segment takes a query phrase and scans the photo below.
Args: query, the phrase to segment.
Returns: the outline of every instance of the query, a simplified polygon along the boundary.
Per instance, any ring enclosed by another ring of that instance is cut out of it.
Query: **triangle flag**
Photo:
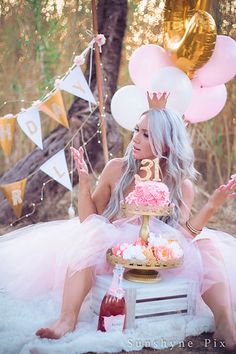
[[[63,125],[64,127],[69,128],[69,125],[66,112],[63,101],[62,97],[61,92],[60,90],[56,90],[52,95],[40,104],[39,109],[39,110],[43,112],[59,123]]]
[[[40,168],[40,170],[41,170],[47,174],[52,178],[64,186],[71,191],[72,191],[72,187],[70,179],[67,165],[65,155],[64,149],[62,149],[45,162]]]
[[[96,101],[90,89],[82,71],[80,67],[78,65],[73,69],[72,69],[68,75],[62,80],[60,84],[60,88],[74,95],[82,98],[92,103],[96,104]]]
[[[13,143],[15,130],[16,122],[16,118],[13,116],[9,117],[4,117],[0,118],[0,144],[3,150],[6,157],[7,157],[11,154]]]
[[[28,109],[22,112],[17,115],[17,121],[19,125],[26,135],[41,149],[43,149],[42,137],[41,128],[41,124],[39,112],[37,107],[32,106]]]
[[[0,185],[0,188],[4,194],[7,199],[9,203],[12,207],[17,218],[21,216],[25,191],[26,184],[27,180],[27,178],[26,178],[19,181],[9,184]]]

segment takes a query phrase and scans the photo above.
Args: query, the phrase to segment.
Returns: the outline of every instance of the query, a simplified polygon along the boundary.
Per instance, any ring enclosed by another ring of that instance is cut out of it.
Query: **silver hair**
[[[195,180],[197,173],[194,167],[194,155],[189,136],[184,125],[182,118],[175,112],[169,109],[161,110],[150,110],[144,113],[148,116],[148,120],[149,140],[153,154],[159,159],[162,177],[162,182],[168,186],[170,193],[170,200],[175,206],[173,213],[170,217],[161,217],[161,220],[169,224],[180,219],[180,207],[183,202],[182,189],[182,184],[185,179]],[[124,171],[113,192],[110,200],[103,214],[107,219],[112,219],[118,216],[120,211],[120,203],[124,198],[124,192],[129,185],[134,181],[134,175],[138,172],[140,165],[140,161],[134,159],[132,150],[133,142],[131,141],[128,146],[125,154],[123,158],[123,165]]]

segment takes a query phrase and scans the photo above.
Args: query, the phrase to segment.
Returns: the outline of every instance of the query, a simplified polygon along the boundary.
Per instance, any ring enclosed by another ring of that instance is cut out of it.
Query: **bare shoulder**
[[[123,163],[123,159],[121,158],[114,158],[108,162],[104,168],[103,172],[102,173],[103,176],[108,178],[115,175],[116,176],[120,176],[122,172]]]
[[[194,195],[195,191],[195,186],[191,180],[189,179],[185,179],[182,184],[182,193],[185,195]]]
[[[195,194],[195,187],[193,183],[190,179],[185,179],[182,184],[182,201],[183,205],[188,206],[189,209],[191,209],[194,200]]]
[[[123,165],[124,163],[122,158],[115,158],[111,160],[107,163],[106,168],[109,169],[122,170]]]
[[[109,161],[104,168],[101,174],[95,189],[92,196],[93,202],[95,203],[98,214],[102,214],[106,207],[110,199],[112,191],[116,182],[120,177],[122,173],[123,160],[120,158],[116,158]]]

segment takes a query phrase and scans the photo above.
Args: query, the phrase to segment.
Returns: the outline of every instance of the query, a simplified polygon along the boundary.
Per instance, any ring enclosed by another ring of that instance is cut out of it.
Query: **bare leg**
[[[215,332],[212,336],[216,339],[224,341],[226,346],[230,350],[236,350],[236,327],[233,315],[233,310],[230,287],[224,266],[224,262],[221,254],[214,244],[211,240],[201,240],[197,242],[201,252],[204,268],[207,269],[206,278],[210,279],[214,285],[209,288],[203,293],[202,297],[204,301],[209,307],[213,313],[215,322]]]
[[[75,328],[79,312],[82,304],[92,285],[92,268],[88,268],[77,272],[69,278],[68,274],[68,270],[67,272],[64,285],[63,299],[60,317],[53,325],[48,328],[42,328],[37,331],[36,335],[42,338],[59,339],[68,332],[72,332]]]
[[[203,294],[202,297],[204,301],[209,307],[212,311],[214,316],[215,322],[215,333],[212,335],[215,339],[224,341],[226,346],[230,350],[236,350],[236,327],[233,316],[233,311],[232,307],[230,290],[226,283],[219,283],[214,285]]]

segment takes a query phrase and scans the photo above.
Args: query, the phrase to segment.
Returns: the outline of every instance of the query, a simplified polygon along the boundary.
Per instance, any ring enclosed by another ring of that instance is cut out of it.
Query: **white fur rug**
[[[164,320],[150,323],[144,322],[136,328],[132,330],[128,330],[124,333],[113,332],[111,333],[102,333],[96,331],[97,321],[97,317],[93,315],[89,309],[89,299],[82,312],[85,316],[82,315],[75,331],[66,335],[59,340],[38,339],[34,334],[37,329],[43,326],[48,325],[56,319],[59,312],[60,304],[59,299],[50,295],[38,297],[29,301],[15,300],[3,292],[0,292],[0,354],[76,354],[89,352],[102,353],[106,352],[111,353],[119,352],[123,350],[128,351],[141,350],[143,346],[158,349],[170,348],[184,340],[188,336],[192,335],[196,336],[206,331],[213,331],[213,323],[212,318],[208,316],[194,317],[180,317],[169,320]]]

